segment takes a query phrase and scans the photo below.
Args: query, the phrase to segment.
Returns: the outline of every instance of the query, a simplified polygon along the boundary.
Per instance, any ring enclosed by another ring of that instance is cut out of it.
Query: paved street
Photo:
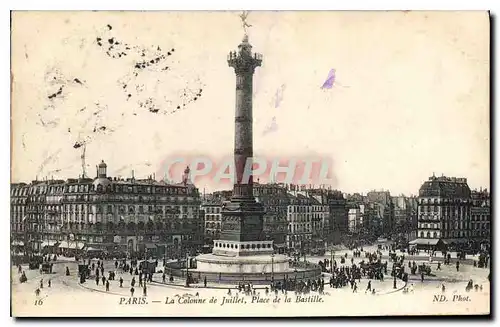
[[[12,277],[13,305],[20,313],[44,315],[45,312],[58,312],[58,315],[76,315],[86,310],[91,310],[97,314],[104,308],[110,308],[108,314],[122,312],[150,312],[137,305],[123,307],[117,306],[120,302],[127,301],[130,297],[130,282],[133,276],[128,273],[123,273],[118,268],[115,280],[110,282],[110,289],[108,293],[101,282],[97,286],[94,280],[88,280],[83,285],[79,284],[77,276],[77,263],[73,261],[59,261],[54,266],[54,273],[50,275],[40,275],[39,270],[28,270],[24,267],[29,282],[21,284],[19,280],[19,275],[16,268],[12,266]],[[372,280],[372,287],[382,303],[393,303],[424,297],[430,302],[434,294],[441,294],[441,285],[444,283],[449,294],[465,294],[464,290],[468,280],[473,279],[475,283],[483,285],[483,292],[473,292],[473,296],[489,302],[489,283],[487,279],[489,269],[476,268],[468,264],[462,264],[458,273],[454,265],[441,265],[442,270],[436,271],[437,263],[433,263],[433,273],[437,276],[427,277],[424,282],[420,282],[420,277],[411,275],[407,287],[413,289],[413,293],[403,294],[402,290],[406,285],[398,279],[397,290],[393,290],[392,279],[389,275],[383,282]],[[167,297],[177,299],[184,294],[189,294],[203,298],[216,297],[220,299],[227,296],[227,289],[235,285],[208,284],[209,288],[204,288],[200,285],[194,285],[190,288],[184,288],[184,280],[176,278],[173,284],[163,284],[161,273],[155,273],[152,283],[148,283],[147,292],[148,309],[154,303],[155,314],[168,315],[170,306],[163,305]],[[364,294],[368,279],[362,279],[358,284],[358,292],[354,295],[349,286],[337,289],[325,285],[324,301],[333,305],[340,299],[347,301],[366,300],[372,294]],[[114,261],[108,261],[104,263],[106,277],[108,271],[114,270]],[[44,286],[39,297],[36,297],[34,292],[43,277]],[[135,297],[142,297],[142,288],[138,286],[138,279],[136,275]],[[309,262],[317,262],[330,256],[308,257]],[[265,293],[263,289],[257,291],[258,296],[265,298]],[[118,281],[121,276],[124,280],[123,287],[119,287]],[[43,305],[34,305],[37,299],[42,299]],[[239,294],[251,303],[252,297]],[[70,269],[70,276],[65,276],[65,267]],[[53,287],[48,288],[47,282],[50,278]],[[274,294],[269,294],[268,299],[275,299]],[[355,263],[359,262],[364,258],[356,258]],[[195,308],[206,310],[206,307],[199,306]],[[280,293],[278,297],[284,298],[284,294]],[[349,254],[347,264],[351,263]],[[233,289],[232,294],[238,293]],[[422,258],[418,262],[426,261]],[[295,296],[289,292],[288,296]],[[327,275],[324,281],[328,281]],[[370,301],[370,307],[374,302]],[[234,314],[238,314],[237,309]]]

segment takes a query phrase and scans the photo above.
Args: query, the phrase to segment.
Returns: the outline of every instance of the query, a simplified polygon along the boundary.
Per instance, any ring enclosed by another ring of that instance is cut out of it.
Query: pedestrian
[[[131,287],[130,291],[131,293],[131,297],[135,296],[134,295],[134,291],[135,293],[134,287]]]
[[[50,289],[51,285],[51,281],[49,278],[48,282],[48,286]]]
[[[106,279],[104,275],[102,277],[102,284],[105,285]]]
[[[456,269],[457,273],[459,270],[459,266],[460,264],[458,260],[456,263]]]
[[[371,291],[371,280],[368,281],[367,290],[366,288],[365,293],[368,291]]]
[[[99,283],[99,278],[97,275],[95,281],[96,279],[96,284],[98,287]]]
[[[38,287],[35,291],[35,295],[38,297],[40,294],[40,290]]]
[[[162,275],[162,281],[164,284],[166,279],[166,275],[164,272]]]
[[[204,286],[206,289],[207,285],[207,279],[205,275],[204,280]]]
[[[443,282],[441,289],[444,294],[445,291],[445,286]]]
[[[147,296],[147,289],[146,284],[144,284],[143,291],[143,296]]]
[[[105,283],[106,287],[106,291],[109,291],[109,285],[110,287],[109,281],[110,280],[106,281],[106,285]]]
[[[441,264],[439,261],[437,265],[437,270],[441,270]]]
[[[123,279],[121,276],[119,280],[120,286],[118,287],[122,288],[123,286],[122,287],[123,283]]]
[[[43,279],[41,279],[40,282],[40,288],[43,289]]]

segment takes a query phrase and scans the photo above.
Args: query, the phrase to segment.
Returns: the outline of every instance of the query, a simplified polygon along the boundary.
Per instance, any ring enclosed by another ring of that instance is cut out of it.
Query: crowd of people
[[[363,283],[364,293],[377,294],[373,286],[373,281],[383,281],[388,278],[393,278],[394,288],[398,279],[408,282],[408,273],[404,272],[406,267],[412,275],[420,275],[422,283],[426,276],[431,276],[431,268],[432,260],[436,255],[435,251],[429,251],[430,263],[410,261],[405,257],[405,253],[397,253],[393,246],[383,245],[372,251],[366,251],[362,248],[353,247],[351,257],[346,253],[335,259],[333,255],[329,258],[325,258],[320,264],[322,272],[326,273],[326,283],[324,277],[313,279],[307,279],[285,278],[279,281],[275,281],[265,288],[266,295],[270,292],[275,294],[291,292],[298,294],[308,294],[312,292],[324,293],[325,283],[329,284],[330,288],[350,288],[354,294],[359,291],[361,279],[366,279],[367,283]],[[110,281],[115,280],[118,272],[122,274],[130,274],[130,295],[134,295],[137,287],[142,288],[143,296],[147,295],[147,284],[152,283],[154,274],[159,261],[138,264],[137,260],[128,260],[124,259],[114,260],[114,266],[105,275],[104,260],[83,259],[83,264],[87,268],[78,272],[83,282],[87,279],[93,278],[97,286],[102,286],[106,291],[110,291]],[[248,295],[255,294],[255,287],[249,283],[240,283],[237,288],[238,294],[242,292]],[[444,261],[440,260],[434,263],[437,267],[437,271],[441,271],[441,264],[450,264],[451,258],[449,253],[443,252]],[[161,280],[165,283],[174,281],[172,273],[168,276],[165,271],[161,271]],[[482,285],[475,284],[470,280],[465,290],[482,290]],[[57,255],[45,255],[42,263],[50,263],[57,259]],[[18,266],[21,284],[27,281],[25,272]],[[412,293],[413,285],[403,287],[403,293]],[[418,255],[420,250],[410,249],[406,255]],[[124,276],[119,276],[119,287],[124,288]],[[456,271],[460,272],[461,264],[460,259],[455,262]],[[44,287],[43,278],[37,288],[38,292]],[[207,281],[205,277],[199,280],[207,288]],[[384,250],[384,256],[389,256],[388,260],[382,261],[383,254]],[[485,267],[487,260],[482,260],[481,267]],[[197,281],[188,278],[188,285]],[[66,276],[70,275],[69,267],[66,267]],[[51,288],[51,279],[45,284]],[[474,267],[479,266],[474,259]],[[443,283],[442,290],[446,289]],[[154,266],[152,270],[149,265]]]

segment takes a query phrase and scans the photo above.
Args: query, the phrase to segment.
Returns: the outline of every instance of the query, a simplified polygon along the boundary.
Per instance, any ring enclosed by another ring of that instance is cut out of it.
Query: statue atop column
[[[252,27],[252,25],[248,24],[247,21],[246,21],[249,14],[249,11],[243,11],[243,13],[238,16],[241,18],[242,24],[242,28],[243,26],[245,36],[247,36],[247,28]]]

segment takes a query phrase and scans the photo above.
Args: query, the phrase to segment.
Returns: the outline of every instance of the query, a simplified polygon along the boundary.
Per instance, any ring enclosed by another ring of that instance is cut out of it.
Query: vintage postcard
[[[452,315],[490,315],[491,220],[490,189],[490,18],[488,12],[474,11],[344,11],[168,12],[14,11],[11,19],[12,65],[10,229],[11,277],[11,315],[17,317],[240,317]]]

